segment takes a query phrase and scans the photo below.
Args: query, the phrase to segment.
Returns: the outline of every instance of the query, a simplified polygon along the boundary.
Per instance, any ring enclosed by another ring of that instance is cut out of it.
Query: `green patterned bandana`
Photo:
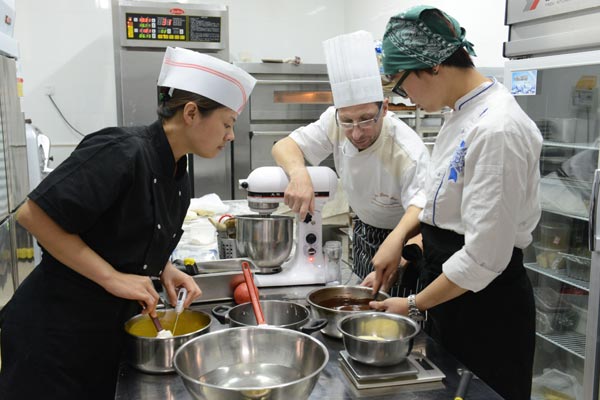
[[[442,11],[431,6],[417,6],[390,18],[383,39],[383,66],[385,74],[395,74],[399,71],[406,70],[413,70],[430,68],[441,63],[452,55],[459,47],[465,47],[470,55],[475,56],[472,43],[465,40],[466,30],[459,25],[458,21]],[[453,33],[447,22],[430,13],[423,13],[427,10],[438,10],[447,18],[456,33]]]

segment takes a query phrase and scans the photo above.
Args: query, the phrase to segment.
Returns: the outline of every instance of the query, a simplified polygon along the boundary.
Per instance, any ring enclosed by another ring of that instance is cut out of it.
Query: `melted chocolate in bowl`
[[[320,306],[331,309],[341,311],[367,311],[372,309],[369,306],[369,302],[373,300],[372,298],[362,298],[334,297],[320,302]]]

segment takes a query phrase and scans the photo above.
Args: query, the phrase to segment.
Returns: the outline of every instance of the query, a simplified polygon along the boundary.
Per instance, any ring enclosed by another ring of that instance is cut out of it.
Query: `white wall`
[[[66,157],[81,137],[67,126],[60,117],[45,93],[46,89],[54,91],[54,99],[72,125],[85,134],[116,123],[116,109],[110,9],[97,8],[95,0],[54,0],[50,1],[18,0],[16,4],[15,37],[19,41],[21,70],[24,78],[24,91],[23,112],[51,139],[55,161],[52,166]]]
[[[456,19],[466,30],[466,39],[473,43],[477,55],[474,59],[476,67],[503,67],[506,60],[502,56],[503,42],[508,40],[508,27],[504,27],[505,5],[505,0],[370,0],[367,8],[364,0],[347,0],[345,3],[346,31],[350,32],[361,29],[371,32],[375,38],[382,39],[385,27],[390,17],[410,7],[423,4],[438,7]]]
[[[52,141],[53,167],[65,159],[81,138],[61,118],[46,95],[48,90],[53,91],[55,100],[70,123],[84,134],[116,124],[116,109],[112,25],[110,0],[16,0],[15,38],[19,41],[21,70],[24,78],[24,112]],[[324,63],[321,41],[336,35],[361,29],[369,31],[377,38],[381,38],[388,18],[403,9],[423,2],[410,0],[256,0],[191,1],[229,5],[230,43],[230,61],[247,60],[258,62],[263,58],[283,58],[300,56],[305,63]],[[466,1],[428,0],[427,4],[440,7],[456,18],[467,30],[467,37],[474,45],[479,56],[475,60],[477,66],[499,67],[503,65],[502,44],[507,38],[507,28],[503,25],[505,0]]]

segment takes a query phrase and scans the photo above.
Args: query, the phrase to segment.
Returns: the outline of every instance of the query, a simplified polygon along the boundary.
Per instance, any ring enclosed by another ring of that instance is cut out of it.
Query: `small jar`
[[[341,285],[341,267],[342,245],[340,241],[328,241],[324,244],[323,249],[326,265],[326,285]]]

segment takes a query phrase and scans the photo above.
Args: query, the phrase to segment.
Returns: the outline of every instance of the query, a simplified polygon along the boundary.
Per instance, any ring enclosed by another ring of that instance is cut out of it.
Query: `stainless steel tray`
[[[229,258],[231,259],[226,259],[206,261],[200,261],[196,263],[197,268],[199,274],[204,274],[224,272],[241,272],[241,263],[244,261],[248,262],[252,270],[257,270],[256,266],[251,259],[247,258]]]
[[[247,258],[234,258],[209,261],[203,261],[196,263],[199,274],[194,276],[194,279],[202,291],[202,296],[196,299],[193,303],[202,303],[220,301],[225,301],[233,299],[233,293],[236,286],[240,283],[244,281],[241,264],[244,261],[248,262],[253,271],[258,270],[251,259]]]
[[[194,279],[202,291],[202,296],[194,300],[192,304],[222,301],[229,301],[233,299],[233,293],[236,286],[240,283],[244,281],[241,265],[242,261],[247,261],[250,265],[252,271],[258,270],[252,260],[248,258],[235,258],[209,261],[201,261],[196,263],[198,274],[193,276]],[[160,293],[163,300],[163,306],[169,308],[168,301],[165,301],[166,297],[164,290]]]
[[[194,300],[193,304],[220,301],[225,301],[233,299],[233,293],[236,286],[244,280],[243,274],[240,269],[239,271],[220,272],[195,275],[194,279],[202,291],[202,296]]]

